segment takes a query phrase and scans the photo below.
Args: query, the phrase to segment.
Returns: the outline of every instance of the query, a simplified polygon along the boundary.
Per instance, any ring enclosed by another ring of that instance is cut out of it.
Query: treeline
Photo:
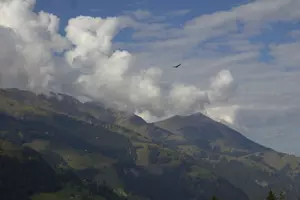
[[[279,192],[281,193],[278,195],[277,195],[271,190],[270,190],[266,198],[264,199],[267,200],[286,200],[283,192]],[[219,199],[218,199],[215,195],[214,197],[213,195],[212,200],[221,200]]]

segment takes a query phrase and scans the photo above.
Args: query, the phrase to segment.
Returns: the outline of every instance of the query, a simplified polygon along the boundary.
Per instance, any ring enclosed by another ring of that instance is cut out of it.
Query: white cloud
[[[0,40],[4,51],[6,48],[15,50],[15,54],[8,54],[2,59],[9,60],[13,60],[13,62],[1,62],[1,69],[12,71],[19,68],[18,73],[13,76],[20,76],[22,80],[28,82],[25,85],[20,83],[20,87],[24,87],[26,85],[33,90],[43,90],[48,87],[55,87],[52,83],[55,75],[59,70],[55,68],[57,60],[54,56],[54,53],[60,53],[68,46],[68,42],[63,38],[57,34],[59,20],[56,16],[43,12],[38,13],[38,14],[31,12],[35,3],[33,0],[21,1],[11,0],[13,1],[1,2],[0,5],[0,21],[1,29],[6,35],[10,29],[10,31],[7,37],[1,37]],[[2,80],[2,86],[10,86],[5,80],[9,79],[1,70]],[[8,44],[6,40],[7,38],[14,39]]]
[[[299,57],[297,52],[299,51],[300,47],[300,43],[298,40],[297,42],[293,42],[282,44],[278,44],[270,45],[270,54],[276,59],[276,63],[282,67],[295,67],[299,68],[300,61],[300,57]]]
[[[138,20],[148,19],[148,18],[152,16],[152,13],[146,10],[137,10],[133,12],[126,12],[124,13],[131,14]]]
[[[137,51],[143,50],[143,53],[136,52],[138,56],[136,64],[143,65],[154,62],[162,67],[164,72],[163,78],[169,81],[174,80],[181,80],[186,83],[200,85],[207,88],[210,78],[220,71],[226,69],[230,71],[235,80],[228,89],[221,90],[227,92],[221,98],[232,97],[226,104],[215,101],[210,105],[206,107],[206,113],[213,118],[228,124],[244,133],[247,137],[281,151],[296,153],[300,156],[300,150],[295,142],[299,140],[299,113],[300,91],[299,86],[300,82],[299,57],[299,30],[286,30],[286,37],[292,37],[292,41],[266,44],[263,38],[270,39],[265,34],[260,41],[251,40],[267,30],[269,34],[277,35],[278,22],[293,25],[300,19],[300,0],[261,0],[252,2],[226,10],[200,16],[190,20],[181,26],[175,26],[166,22],[159,32],[146,31],[152,27],[146,29],[134,27],[138,35],[143,35],[144,41],[137,44],[133,40],[132,44],[123,44],[124,47],[130,47],[135,50],[131,45],[138,47]],[[177,62],[183,62],[182,69],[171,73],[165,67]],[[226,85],[225,80],[231,80],[225,77],[222,84]],[[157,28],[160,24],[156,23],[152,25]],[[237,90],[230,90],[236,86],[238,86]],[[151,42],[144,42],[150,38]],[[263,59],[270,59],[267,63]],[[146,26],[152,26],[148,22]]]
[[[236,115],[235,117],[236,112],[239,108],[239,106],[237,105],[228,105],[226,106],[224,105],[220,107],[219,107],[215,105],[214,106],[210,106],[206,108],[204,114],[211,118],[212,118],[222,123],[225,123],[231,126],[236,124]]]
[[[188,114],[205,109],[209,116],[226,122],[238,129],[243,130],[248,137],[284,151],[297,152],[287,146],[279,146],[277,129],[286,132],[286,141],[295,140],[299,116],[298,111],[300,98],[298,53],[300,48],[296,30],[290,31],[295,42],[267,45],[262,42],[254,42],[248,39],[258,35],[267,28],[274,31],[272,24],[279,21],[287,23],[300,20],[300,0],[265,0],[255,1],[227,10],[199,16],[180,25],[169,23],[168,18],[186,14],[189,11],[176,11],[157,16],[147,11],[139,11],[132,14],[126,13],[119,17],[98,18],[79,16],[69,20],[65,36],[58,34],[59,18],[49,13],[44,12],[34,13],[35,0],[12,0],[0,2],[0,70],[2,87],[16,87],[38,91],[52,90],[103,101],[109,104],[118,105],[123,108],[152,120],[175,114]],[[127,27],[134,29],[133,40],[117,44],[112,42],[119,31]],[[261,52],[264,48],[275,58],[270,63],[260,61]],[[181,67],[174,69],[170,66],[182,62]],[[125,50],[115,50],[117,45]]]
[[[209,92],[209,97],[211,101],[212,102],[217,101],[225,101],[230,97],[232,96],[236,88],[236,86],[234,83],[233,78],[229,70],[223,70],[214,78],[216,79],[212,80],[211,87],[212,89],[210,93]]]
[[[19,87],[39,92],[50,90],[72,94],[80,97],[85,96],[92,99],[106,102],[107,104],[118,105],[122,108],[137,113],[145,113],[149,116],[162,117],[172,114],[188,114],[204,107],[209,100],[206,91],[194,85],[185,84],[175,81],[168,83],[162,83],[163,70],[152,65],[145,70],[134,70],[135,57],[126,50],[112,50],[113,45],[112,41],[118,32],[129,24],[123,24],[125,17],[96,18],[85,16],[80,16],[70,19],[65,29],[66,33],[65,37],[58,34],[59,18],[51,14],[45,12],[33,13],[33,7],[36,1],[13,0],[0,3],[0,23],[2,36],[0,40],[3,48],[8,50],[1,55],[1,83],[3,87]],[[226,89],[233,81],[229,71],[225,76],[230,76],[230,80],[224,80],[218,83],[217,88],[213,86],[212,91],[222,95],[223,83]],[[145,13],[139,13],[139,17]]]

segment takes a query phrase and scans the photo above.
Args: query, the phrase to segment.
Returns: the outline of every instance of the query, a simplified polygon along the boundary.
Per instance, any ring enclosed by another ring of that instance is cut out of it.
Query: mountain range
[[[178,200],[208,200],[214,195],[223,200],[251,200],[264,199],[269,189],[278,193],[283,191],[287,199],[292,200],[300,198],[300,158],[289,154],[280,153],[251,141],[238,132],[200,113],[187,116],[174,116],[168,119],[154,123],[148,123],[138,116],[112,108],[108,108],[98,102],[81,102],[72,96],[54,93],[47,94],[38,94],[17,89],[0,89],[0,193],[8,200],[43,200],[52,199],[61,200],[66,199],[123,200],[163,200],[167,199]]]

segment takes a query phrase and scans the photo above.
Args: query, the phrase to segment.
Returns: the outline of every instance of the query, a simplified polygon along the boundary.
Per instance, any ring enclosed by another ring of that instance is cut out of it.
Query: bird
[[[173,66],[173,68],[177,68],[182,64],[177,64],[179,65]]]

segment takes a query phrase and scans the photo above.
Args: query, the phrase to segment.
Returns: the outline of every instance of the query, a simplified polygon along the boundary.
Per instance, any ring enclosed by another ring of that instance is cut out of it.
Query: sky
[[[300,140],[300,74],[299,70],[300,30],[300,0],[187,0],[183,1],[175,0],[131,0],[125,1],[109,0],[0,0],[0,87],[16,87],[37,92],[45,92],[50,91],[66,93],[81,99],[99,101],[139,115],[150,122],[162,119],[174,115],[188,115],[197,112],[202,112],[214,119],[222,122],[239,131],[250,139],[279,151],[300,155],[300,148],[298,144]],[[171,67],[180,63],[183,65],[176,69]]]

